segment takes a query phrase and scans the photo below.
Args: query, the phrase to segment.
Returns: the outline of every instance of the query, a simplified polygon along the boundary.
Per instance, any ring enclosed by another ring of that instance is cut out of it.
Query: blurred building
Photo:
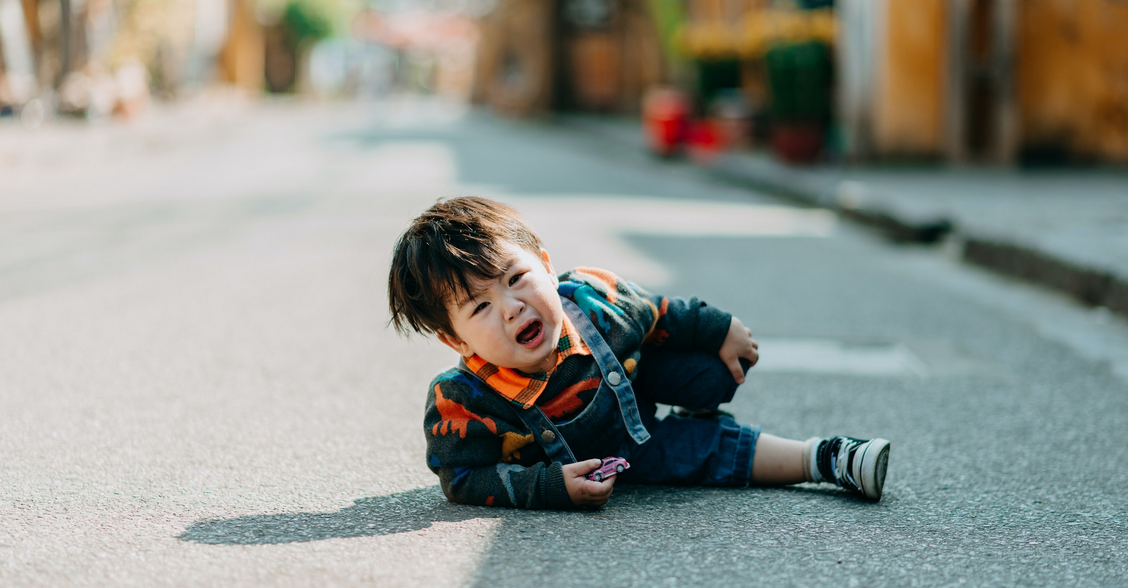
[[[385,91],[433,93],[445,98],[464,101],[468,99],[473,82],[475,57],[479,40],[479,28],[472,14],[463,10],[410,8],[399,10],[364,10],[353,20],[352,37],[354,42],[364,44],[364,49],[354,48],[354,63],[364,64],[360,69],[367,71],[362,85],[368,89],[360,94],[372,94],[379,85]]]
[[[1123,0],[500,0],[495,10],[483,18],[473,97],[500,111],[522,115],[555,110],[636,112],[647,88],[662,84],[679,86],[691,95],[695,117],[742,116],[750,140],[788,151],[796,160],[835,157],[858,161],[929,160],[996,164],[1087,161],[1128,163],[1128,3]]]
[[[233,85],[249,95],[255,95],[263,91],[265,80],[265,53],[266,49],[264,28],[257,18],[254,0],[228,0],[226,10],[227,30],[216,56],[218,79]]]
[[[473,96],[475,101],[488,104],[498,111],[521,115],[560,109],[606,112],[637,111],[645,89],[666,79],[666,60],[649,2],[642,0],[501,0],[495,9],[481,20],[482,38],[477,59]]]
[[[852,160],[936,159],[984,163],[1092,161],[1128,162],[1128,3],[1118,0],[846,0],[830,1],[689,0],[688,18],[680,38],[682,47],[697,61],[699,96],[707,97],[716,84],[740,87],[755,109],[763,101],[776,122],[795,120],[792,106],[821,93],[821,79],[833,94],[833,124],[828,126],[829,142]],[[824,75],[815,49],[800,55],[798,45],[823,42],[833,54],[832,76]]]
[[[939,157],[952,162],[1010,163],[1019,160],[1033,163],[1084,160],[1128,163],[1128,3],[1117,0],[921,0],[910,2],[862,0],[841,0],[838,7],[840,28],[840,113],[850,138],[849,153],[856,158]]]
[[[33,101],[51,111],[80,116],[131,115],[144,107],[153,93],[170,97],[182,91],[217,82],[230,83],[252,93],[261,92],[263,76],[263,40],[253,0],[0,0],[0,107],[19,109]]]

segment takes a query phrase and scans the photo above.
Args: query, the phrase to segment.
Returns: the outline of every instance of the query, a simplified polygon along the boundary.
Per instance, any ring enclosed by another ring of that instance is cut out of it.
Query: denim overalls
[[[567,464],[588,459],[612,456],[625,457],[632,467],[618,477],[625,483],[692,484],[716,486],[744,486],[750,483],[752,460],[760,428],[737,424],[731,417],[689,418],[671,415],[659,420],[655,416],[658,402],[692,408],[714,408],[731,399],[737,386],[728,369],[717,356],[699,352],[645,351],[636,373],[628,375],[588,316],[568,298],[561,296],[562,306],[591,352],[602,374],[602,383],[589,405],[576,417],[566,423],[554,424],[536,404],[528,409],[513,406],[523,423],[528,427],[551,461]]]

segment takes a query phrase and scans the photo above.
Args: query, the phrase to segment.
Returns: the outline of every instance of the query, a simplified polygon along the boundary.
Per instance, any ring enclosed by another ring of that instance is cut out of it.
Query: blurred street
[[[21,148],[0,149],[0,586],[703,585],[1119,585],[1128,581],[1128,323],[1118,316],[963,264],[942,247],[898,246],[823,209],[803,208],[712,179],[697,167],[660,162],[571,126],[501,120],[442,101],[390,100],[382,103],[200,102],[160,111],[138,123],[3,129]],[[423,460],[422,412],[428,381],[456,357],[437,342],[399,338],[386,327],[385,281],[391,245],[409,219],[439,197],[476,193],[510,202],[541,231],[558,271],[578,265],[604,266],[657,292],[703,298],[740,316],[761,343],[762,359],[730,407],[737,417],[787,438],[834,434],[887,437],[893,444],[886,494],[879,504],[862,503],[826,487],[728,489],[617,487],[609,505],[595,512],[523,512],[448,504]]]

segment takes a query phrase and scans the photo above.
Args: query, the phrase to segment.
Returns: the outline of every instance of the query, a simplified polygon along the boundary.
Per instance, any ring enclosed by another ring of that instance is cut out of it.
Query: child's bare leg
[[[828,482],[863,495],[870,500],[880,500],[887,468],[890,442],[880,438],[865,440],[847,437],[813,438],[803,441],[788,440],[766,434],[760,434],[753,457],[752,472],[752,483],[762,485],[782,485],[806,482]]]
[[[761,485],[782,485],[802,483],[807,480],[807,466],[804,457],[805,442],[780,438],[769,434],[761,434],[758,439],[752,465],[752,482]]]

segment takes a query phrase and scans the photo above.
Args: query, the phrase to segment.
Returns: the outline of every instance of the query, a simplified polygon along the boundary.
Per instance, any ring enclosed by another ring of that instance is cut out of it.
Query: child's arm
[[[560,463],[546,464],[540,463],[527,467],[514,464],[498,463],[479,467],[463,466],[430,468],[439,475],[441,487],[449,500],[462,504],[485,506],[497,506],[535,510],[540,509],[569,509],[574,507],[564,480],[564,474]]]
[[[693,297],[686,299],[651,294],[642,288],[607,271],[595,268],[577,268],[561,275],[561,292],[572,297],[583,310],[593,316],[605,337],[624,337],[625,346],[630,347],[633,341],[679,350],[695,350],[718,353],[730,329],[732,315]],[[616,323],[624,330],[616,329]]]
[[[695,297],[687,299],[651,294],[634,285],[640,295],[652,303],[657,314],[652,327],[646,334],[645,343],[672,349],[705,351],[712,353],[718,353],[729,331],[732,320],[732,315]]]
[[[539,464],[526,468],[518,465],[500,464],[479,468],[458,467],[438,469],[442,488],[449,499],[457,503],[486,506],[502,506],[529,509],[568,509],[574,507],[592,507],[604,505],[610,498],[616,477],[610,477],[598,482],[586,479],[586,475],[601,465],[601,460],[594,459],[563,466],[559,463]],[[562,477],[564,493],[552,492],[553,478]]]
[[[752,338],[751,333],[737,317],[708,305],[694,297],[689,299],[669,298],[650,294],[634,285],[640,295],[648,298],[656,307],[658,316],[651,331],[646,335],[645,343],[676,349],[688,349],[716,353],[725,364],[738,384],[744,384],[745,369],[740,360],[745,359],[751,368],[758,360],[758,343]]]
[[[513,424],[489,415],[504,414],[511,410],[501,398],[476,389],[471,380],[455,369],[442,374],[432,383],[424,418],[428,467],[439,476],[444,494],[452,501],[465,504],[536,509],[568,509],[578,505],[602,504],[610,493],[610,486],[582,479],[584,475],[599,466],[577,467],[590,462],[563,467],[560,463],[520,465],[520,452],[533,450],[536,445],[531,436]],[[576,483],[575,476],[581,476],[582,483]]]
[[[746,359],[750,367],[758,361],[758,344],[751,336],[751,331],[737,318],[694,297],[687,299],[655,295],[628,281],[622,280],[607,272],[594,271],[595,277],[603,281],[609,291],[613,289],[618,296],[620,306],[632,306],[627,296],[621,296],[629,292],[646,303],[650,311],[641,313],[652,321],[645,333],[645,343],[675,349],[696,350],[716,353],[728,367],[737,383],[743,383],[745,371],[740,360]]]

